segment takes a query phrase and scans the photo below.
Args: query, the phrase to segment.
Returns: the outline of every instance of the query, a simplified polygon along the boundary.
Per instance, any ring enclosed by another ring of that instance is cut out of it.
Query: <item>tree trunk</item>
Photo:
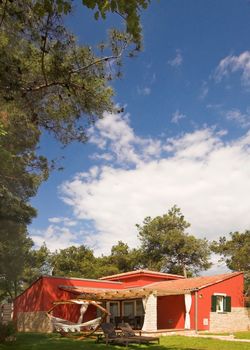
[[[183,265],[183,274],[186,279],[187,277],[187,270],[185,265]]]

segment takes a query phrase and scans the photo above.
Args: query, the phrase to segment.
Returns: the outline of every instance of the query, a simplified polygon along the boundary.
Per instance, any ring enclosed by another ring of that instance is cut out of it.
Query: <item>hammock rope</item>
[[[88,327],[92,328],[95,326],[100,324],[101,318],[101,317],[96,318],[92,320],[84,322],[85,323],[74,323],[67,320],[52,316],[53,315],[50,315],[50,319],[54,329],[58,331],[62,330],[65,332],[80,332],[82,327]]]

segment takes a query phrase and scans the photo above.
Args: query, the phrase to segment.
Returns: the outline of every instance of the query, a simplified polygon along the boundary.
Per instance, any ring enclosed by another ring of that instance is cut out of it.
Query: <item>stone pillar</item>
[[[155,295],[151,294],[143,300],[144,308],[145,309],[144,322],[142,329],[144,331],[156,331],[157,329],[157,298]]]

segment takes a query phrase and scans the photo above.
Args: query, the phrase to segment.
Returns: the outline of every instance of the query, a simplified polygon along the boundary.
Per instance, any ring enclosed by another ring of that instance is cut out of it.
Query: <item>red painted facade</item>
[[[224,294],[231,297],[231,307],[244,307],[244,299],[243,294],[244,278],[243,274],[237,275],[207,287],[203,288],[197,292],[198,316],[198,330],[209,330],[212,295],[219,293]],[[185,321],[185,310],[184,295],[175,295],[171,296],[157,297],[157,329],[183,329]],[[192,296],[192,304],[190,312],[191,329],[195,329],[195,294],[193,291]],[[208,324],[206,326],[206,319],[208,320]]]
[[[185,311],[184,296],[182,295],[175,295],[171,296],[166,296],[158,297],[157,300],[157,328],[160,329],[183,329],[184,327],[184,309]]]
[[[198,329],[203,330],[209,330],[209,326],[211,307],[211,299],[213,294],[220,293],[225,293],[226,295],[231,297],[231,307],[244,307],[243,286],[244,288],[244,278],[243,274],[241,274],[202,289],[198,293]],[[208,319],[208,324],[207,326],[203,324],[203,319]],[[194,299],[193,302],[193,310],[194,312]]]
[[[78,286],[83,287],[120,289],[124,286],[119,282],[115,282],[91,280],[62,278],[47,276],[49,277],[41,277],[20,295],[15,299],[14,308],[14,320],[18,312],[47,311],[53,306],[54,301],[71,299],[76,297],[75,295],[59,288],[61,286]],[[53,314],[58,317],[64,318],[74,322],[78,321],[80,305],[61,305],[54,309]],[[92,318],[92,314],[96,312],[90,306],[89,309],[84,316],[87,320]]]
[[[166,281],[178,279],[183,278],[183,276],[168,274],[162,274],[142,272],[137,272],[135,271],[134,273],[124,274],[125,275],[120,274],[120,275],[109,276],[107,280],[112,281],[120,282],[123,284],[123,288],[127,288],[147,285],[156,282]],[[102,278],[102,280],[106,280],[106,278]]]
[[[60,289],[60,286],[67,286],[112,289],[120,290],[125,288],[142,287],[157,282],[164,282],[178,279],[182,279],[182,276],[166,275],[142,272],[138,272],[110,277],[108,281],[107,279],[97,280],[79,279],[47,276],[41,277],[20,295],[16,299],[14,305],[14,318],[16,318],[17,313],[22,312],[47,311],[53,306],[53,302],[59,300],[65,300],[76,297],[76,295],[64,290]],[[231,307],[244,307],[243,291],[244,279],[242,274],[229,276],[219,282],[213,283],[207,287],[201,286],[197,292],[198,308],[198,330],[208,330],[209,328],[212,295],[218,293],[223,293],[231,297]],[[159,296],[157,299],[157,329],[183,329],[185,320],[185,309],[184,294],[177,295]],[[73,322],[78,322],[80,305],[61,305],[56,308],[53,313],[56,316],[67,319]],[[191,325],[191,329],[195,329],[195,293],[192,291],[192,304],[190,312]],[[96,318],[96,309],[90,306],[84,317],[83,321]],[[187,282],[183,278],[182,284]],[[169,282],[175,284],[180,282]]]

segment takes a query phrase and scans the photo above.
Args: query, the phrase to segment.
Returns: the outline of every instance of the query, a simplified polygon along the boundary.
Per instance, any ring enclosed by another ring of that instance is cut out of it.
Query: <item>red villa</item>
[[[35,331],[48,332],[52,330],[46,313],[52,306],[55,300],[66,300],[80,296],[87,299],[97,300],[103,303],[109,311],[108,321],[117,325],[122,321],[128,322],[135,328],[151,332],[162,332],[170,329],[177,330],[181,329],[218,331],[239,330],[246,330],[249,326],[249,318],[244,303],[243,291],[244,277],[241,272],[191,278],[186,278],[182,276],[146,270],[138,270],[105,277],[98,279],[91,279],[69,278],[49,276],[42,276],[20,295],[16,299],[14,303],[14,315],[19,331]],[[63,305],[57,309],[56,316],[64,318],[73,322],[78,321],[80,305]],[[84,316],[84,321],[96,317],[97,310],[90,306]]]

